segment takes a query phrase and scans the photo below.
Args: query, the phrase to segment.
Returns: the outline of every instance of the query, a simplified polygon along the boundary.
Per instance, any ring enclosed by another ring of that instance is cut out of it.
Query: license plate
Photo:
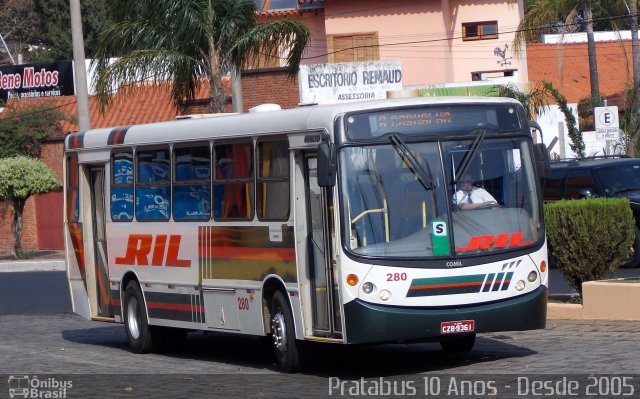
[[[475,320],[464,320],[460,321],[441,322],[441,334],[448,334],[465,333],[474,332],[475,328]]]

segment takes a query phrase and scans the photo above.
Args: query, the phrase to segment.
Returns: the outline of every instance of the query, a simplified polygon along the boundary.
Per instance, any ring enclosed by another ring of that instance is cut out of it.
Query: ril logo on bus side
[[[156,235],[154,240],[152,234],[129,234],[125,257],[115,257],[115,263],[119,265],[157,266],[180,267],[191,267],[191,260],[178,259],[181,239],[181,235]],[[151,260],[148,259],[151,254]]]

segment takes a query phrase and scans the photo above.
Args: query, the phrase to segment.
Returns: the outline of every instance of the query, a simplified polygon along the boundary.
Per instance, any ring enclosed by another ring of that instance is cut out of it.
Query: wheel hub
[[[283,313],[279,312],[272,318],[271,326],[272,330],[272,338],[275,349],[281,352],[286,352],[287,349],[286,344],[287,340],[286,331],[286,326]]]
[[[127,324],[129,332],[134,340],[140,338],[140,330],[138,312],[138,304],[136,298],[132,297],[129,301],[127,307]]]

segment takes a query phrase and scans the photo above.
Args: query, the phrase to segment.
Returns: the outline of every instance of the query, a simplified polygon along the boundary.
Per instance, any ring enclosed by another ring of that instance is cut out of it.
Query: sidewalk
[[[26,252],[28,259],[16,260],[13,254],[0,254],[0,272],[17,272],[40,271],[65,271],[64,252],[62,251],[50,250],[39,250],[35,251],[30,251]]]

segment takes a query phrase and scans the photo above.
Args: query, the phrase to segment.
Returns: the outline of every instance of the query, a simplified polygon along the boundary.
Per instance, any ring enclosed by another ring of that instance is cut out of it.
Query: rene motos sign
[[[39,64],[28,64],[4,66],[0,68],[0,96],[3,100],[14,99],[40,97],[46,97],[66,95],[74,95],[74,85],[72,61],[58,61],[58,62]]]
[[[341,63],[325,64],[301,65],[299,75],[300,97],[302,103],[319,103],[386,98],[386,91],[398,90],[402,89],[402,69],[400,61],[371,61],[367,62]]]

